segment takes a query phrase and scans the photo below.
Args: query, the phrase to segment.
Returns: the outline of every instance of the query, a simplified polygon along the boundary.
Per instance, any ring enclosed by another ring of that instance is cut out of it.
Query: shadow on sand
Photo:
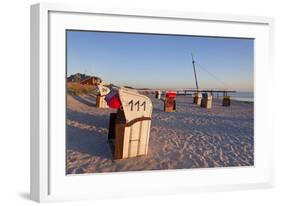
[[[76,95],[71,95],[71,97],[83,104],[84,104],[91,107],[96,107],[96,103],[94,103],[90,101],[86,100],[86,99]]]
[[[68,150],[72,150],[78,152],[89,154],[93,156],[99,156],[108,159],[112,159],[112,155],[108,143],[108,133],[109,115],[98,115],[96,116],[67,109],[67,119],[76,122],[74,126],[70,125],[66,125],[66,146]]]

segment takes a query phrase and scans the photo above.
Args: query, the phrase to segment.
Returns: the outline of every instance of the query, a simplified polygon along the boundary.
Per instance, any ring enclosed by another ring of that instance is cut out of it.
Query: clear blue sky
[[[200,88],[223,88],[234,89],[240,91],[253,91],[253,74],[254,70],[253,61],[253,53],[254,39],[225,38],[203,37],[186,36],[138,34],[103,32],[81,31],[67,31],[67,76],[76,73],[84,73],[101,77],[105,82],[120,85],[124,85],[136,87],[163,88],[195,88],[195,83],[191,58],[192,52],[196,62],[197,74]]]

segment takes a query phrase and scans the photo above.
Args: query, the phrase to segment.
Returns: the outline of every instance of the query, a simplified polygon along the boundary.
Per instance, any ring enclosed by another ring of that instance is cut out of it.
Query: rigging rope
[[[196,60],[195,62],[199,67],[202,71],[204,71],[214,78],[216,80],[223,86],[227,88],[229,88],[228,84],[223,81],[215,76],[215,75],[210,72],[202,67],[201,63],[200,65]]]

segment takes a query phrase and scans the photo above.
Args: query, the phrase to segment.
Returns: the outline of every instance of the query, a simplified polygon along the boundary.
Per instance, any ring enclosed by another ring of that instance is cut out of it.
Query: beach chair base
[[[151,122],[151,118],[146,117],[135,119],[130,122],[126,123],[124,112],[120,110],[117,111],[119,112],[110,114],[109,131],[108,139],[113,155],[113,159],[121,159],[135,157],[145,155],[148,153],[148,145],[150,133]]]
[[[195,96],[193,99],[193,103],[199,105],[201,105],[202,97]]]
[[[222,106],[230,106],[231,102],[230,97],[224,97],[223,99]]]
[[[108,108],[107,102],[106,102],[104,98],[106,97],[102,96],[97,96],[96,99],[96,107],[99,108]]]
[[[176,101],[174,100],[168,100],[170,99],[164,101],[164,112],[172,112],[176,110]]]
[[[211,109],[212,107],[212,99],[203,98],[201,101],[201,105],[199,105],[203,108]]]

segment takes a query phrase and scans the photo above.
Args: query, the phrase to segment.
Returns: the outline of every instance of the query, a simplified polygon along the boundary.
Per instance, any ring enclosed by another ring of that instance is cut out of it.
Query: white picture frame
[[[265,188],[273,186],[273,138],[271,101],[265,97],[270,96],[272,72],[273,19],[268,17],[244,16],[184,12],[166,11],[153,11],[134,9],[97,8],[89,6],[40,3],[31,6],[31,199],[38,202],[89,199],[129,196],[171,194],[186,192],[216,191],[240,189]],[[255,38],[256,43],[255,50],[255,166],[242,168],[186,169],[182,170],[133,172],[113,174],[94,174],[88,175],[66,176],[64,172],[65,164],[61,164],[66,157],[62,157],[65,151],[62,125],[65,117],[65,106],[64,102],[65,94],[65,73],[64,60],[65,42],[63,36],[64,29],[71,29],[138,32],[151,33],[187,34],[192,35],[242,37]],[[192,31],[186,31],[182,25],[191,25]],[[58,75],[53,75],[55,65]],[[139,21],[136,27],[134,21]],[[122,19],[122,24],[117,23]],[[168,32],[167,25],[171,28]]]

